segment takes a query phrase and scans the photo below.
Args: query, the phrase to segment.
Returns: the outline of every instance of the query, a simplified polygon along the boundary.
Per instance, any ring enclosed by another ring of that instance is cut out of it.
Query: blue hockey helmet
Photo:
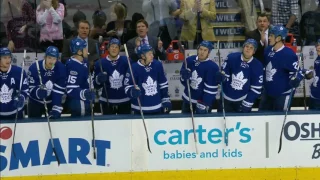
[[[275,25],[277,26],[273,26],[270,28],[269,35],[274,34],[274,35],[276,39],[279,35],[283,41],[284,40],[285,40],[288,34],[288,30],[284,27],[280,25]]]
[[[211,52],[213,48],[213,44],[209,41],[203,41],[199,44],[198,48],[199,50],[200,46],[202,46],[208,48],[210,54],[210,52]]]
[[[248,44],[249,44],[253,45],[255,52],[257,50],[258,46],[258,45],[256,41],[257,40],[252,39],[248,39],[244,42],[243,47],[243,48]]]
[[[117,38],[114,38],[110,40],[108,44],[108,48],[113,44],[115,44],[119,46],[120,49],[121,43]]]
[[[50,46],[46,49],[45,56],[49,56],[54,57],[58,59],[59,57],[59,51],[57,47],[53,46]]]
[[[316,46],[316,47],[320,45],[320,39],[318,39],[315,46]]]
[[[0,48],[0,57],[5,56],[11,56],[12,54],[10,50],[8,48],[4,47],[5,48]]]
[[[137,49],[137,53],[140,58],[141,58],[141,55],[144,54],[145,54],[150,51],[154,51],[153,50],[152,46],[151,46],[147,44],[142,44],[144,45],[140,45]]]
[[[73,55],[77,54],[79,50],[82,50],[87,47],[87,44],[85,40],[79,38],[75,38],[73,39],[72,39],[70,44],[70,48],[72,55]]]

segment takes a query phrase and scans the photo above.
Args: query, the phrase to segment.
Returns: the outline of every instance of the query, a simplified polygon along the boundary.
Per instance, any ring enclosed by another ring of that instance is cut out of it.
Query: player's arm
[[[247,96],[242,102],[243,111],[246,112],[250,112],[255,101],[261,94],[262,93],[263,81],[263,69],[262,65],[261,65],[257,67],[253,69],[252,68],[252,73],[250,77],[250,89],[248,93],[247,92]]]
[[[37,92],[39,88],[40,84],[40,83],[37,70],[33,67],[35,66],[33,64],[29,69],[28,76],[29,88],[29,92],[31,97],[37,97]]]
[[[130,71],[130,70],[129,68],[126,74],[126,76],[124,80],[125,92],[127,95],[129,97],[133,99],[139,97],[141,94],[141,92],[139,88],[140,87],[134,88],[133,80],[132,82],[132,77]],[[137,83],[138,78],[137,77],[137,72],[134,72],[134,70],[132,70],[134,74],[134,78]]]
[[[170,101],[170,99],[168,93],[168,82],[164,72],[164,68],[163,68],[162,64],[160,64],[159,69],[159,79],[160,95],[163,103],[163,101]]]
[[[99,75],[101,71],[100,70],[99,61],[101,61],[101,59],[97,61],[96,61],[94,65],[94,77],[93,81],[94,87],[95,89],[99,89],[103,87],[103,83],[100,83],[98,78],[98,74]]]
[[[62,68],[60,70],[59,68],[59,73],[54,75],[58,76],[56,79],[56,80],[53,85],[52,96],[52,110],[59,112],[61,115],[62,109],[63,111],[62,102],[62,97],[65,93],[66,89],[66,80],[67,76],[66,73],[66,69],[64,65],[60,67]]]
[[[203,96],[201,101],[207,106],[211,107],[216,98],[216,96],[218,89],[218,83],[216,80],[216,74],[219,70],[218,66],[215,66],[211,69],[213,70],[208,71],[206,74],[204,83]]]
[[[187,80],[190,79],[191,75],[191,72],[189,68],[188,68],[189,66],[188,65],[191,63],[188,63],[188,62],[190,58],[190,57],[186,59],[187,65],[187,66],[188,69],[185,68],[185,63],[184,61],[180,70],[180,81],[184,87],[187,87]]]
[[[23,70],[23,78],[21,90],[21,95],[24,96],[25,100],[29,95],[29,92],[28,79],[26,72]],[[19,83],[20,85],[20,82]]]

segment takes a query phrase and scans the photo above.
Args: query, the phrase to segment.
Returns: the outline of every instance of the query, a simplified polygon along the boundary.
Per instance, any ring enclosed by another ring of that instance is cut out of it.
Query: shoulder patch
[[[31,72],[29,70],[27,73],[28,76],[31,76]]]
[[[74,71],[70,71],[70,75],[72,75],[77,76],[78,74],[78,72]]]

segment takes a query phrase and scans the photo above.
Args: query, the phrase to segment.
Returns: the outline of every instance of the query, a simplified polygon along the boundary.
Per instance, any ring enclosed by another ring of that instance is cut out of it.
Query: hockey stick
[[[142,119],[147,139],[147,144],[149,152],[152,153],[150,147],[149,138],[147,129],[145,121],[144,116],[142,109],[141,102],[140,103],[140,98],[138,97],[137,99],[140,110],[140,112]],[[134,88],[138,88],[137,87],[133,74],[132,67],[131,65],[129,56],[126,44],[124,44],[125,52],[127,57],[130,73],[132,77],[133,85],[134,83]]]
[[[190,84],[189,79],[186,80],[187,82],[188,95],[189,101],[189,105],[191,114],[192,122],[193,131],[195,146],[196,152],[198,155],[197,139],[195,124],[193,110],[193,108],[191,96]],[[187,66],[187,62],[186,58],[185,53],[184,45],[181,45],[182,54],[184,54],[184,57],[185,69],[188,70]]]
[[[100,0],[98,0],[99,9],[102,10],[102,8]]]
[[[227,129],[226,117],[225,113],[224,100],[223,85],[221,81],[220,85],[221,89],[221,95],[220,93],[222,103],[222,107],[224,122],[224,129],[225,143],[227,147],[228,145],[228,136],[226,135]],[[218,45],[217,46],[219,62],[219,66],[220,68],[222,73],[221,59],[220,50],[220,41],[218,41]]]
[[[24,55],[22,65],[22,69],[20,79],[20,81],[18,94],[17,98],[18,97],[20,96],[23,82],[23,75],[25,63],[26,55],[26,48],[24,51]],[[16,132],[16,128],[18,116],[19,110],[18,112],[18,108],[17,106],[16,113],[14,127],[13,135],[12,148],[11,150],[15,158],[16,158],[16,155],[14,149],[15,136]]]
[[[60,161],[57,153],[55,148],[52,136],[52,132],[51,127],[50,118],[48,114],[48,110],[47,105],[45,98],[44,97],[43,101],[45,109],[45,115],[47,119],[49,131],[50,137],[51,145],[57,161],[58,162],[58,166],[60,165]],[[39,80],[40,84],[40,88],[44,89],[45,87],[42,82],[42,79],[40,70],[38,61],[37,56],[37,54],[35,60],[35,61],[38,73]]]
[[[284,119],[280,135],[279,144],[278,154],[279,152],[280,154],[280,152],[282,148],[282,138],[284,127],[286,123],[288,111],[290,107],[292,99],[294,95],[295,88],[292,88],[292,91],[290,93],[289,102],[288,102],[286,110]]]
[[[103,73],[102,62],[102,58],[101,60],[100,55],[99,46],[97,42],[96,45],[96,50],[98,54],[99,58],[99,61],[98,59],[101,73]],[[109,107],[109,103],[107,90],[106,85],[107,84],[103,83],[103,88],[105,92],[106,96],[107,104],[108,109]],[[103,111],[102,107],[101,110]],[[103,112],[102,113],[103,115]]]
[[[94,104],[92,98],[90,101],[91,117],[92,132],[93,140],[93,148],[92,146],[93,150],[93,156],[95,160],[96,158],[96,150],[95,133],[95,128],[94,124],[95,126],[94,119]],[[90,71],[91,64],[88,60],[88,70],[89,84],[89,88],[91,92],[94,92],[94,89],[92,87],[92,75]],[[89,56],[89,53],[88,54]]]

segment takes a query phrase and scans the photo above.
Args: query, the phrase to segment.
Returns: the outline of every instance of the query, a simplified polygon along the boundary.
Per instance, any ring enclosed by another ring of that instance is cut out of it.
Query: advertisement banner
[[[24,176],[29,176],[42,174],[44,175],[67,174],[97,173],[102,172],[128,172],[131,168],[131,125],[130,121],[95,121],[95,129],[96,159],[93,158],[93,149],[91,121],[65,121],[63,122],[52,122],[51,126],[54,140],[54,144],[61,164],[58,166],[55,156],[53,153],[50,138],[47,122],[35,123],[18,123],[16,131],[15,139],[12,152],[13,130],[14,124],[0,124],[0,171],[1,177]]]

